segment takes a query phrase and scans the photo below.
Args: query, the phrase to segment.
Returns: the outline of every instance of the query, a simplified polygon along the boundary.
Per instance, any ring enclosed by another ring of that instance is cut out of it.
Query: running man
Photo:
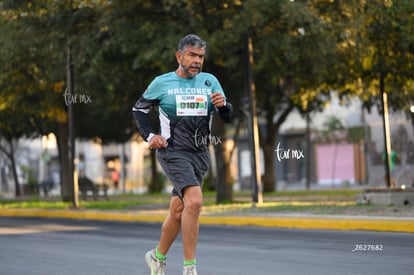
[[[165,275],[166,255],[177,236],[181,230],[184,254],[183,275],[197,275],[195,254],[199,230],[199,215],[201,211],[203,198],[201,188],[202,180],[210,165],[210,157],[208,149],[208,142],[203,142],[209,139],[213,112],[216,111],[224,122],[231,122],[233,115],[232,105],[227,101],[221,85],[214,75],[202,72],[202,68],[206,50],[206,42],[196,35],[190,34],[182,38],[179,42],[175,56],[179,66],[175,71],[160,75],[154,79],[133,107],[133,112],[139,132],[148,143],[151,149],[156,149],[157,158],[165,173],[173,185],[172,196],[170,202],[169,214],[163,224],[159,241],[155,248],[145,253],[145,260],[151,271],[151,275]],[[160,133],[154,132],[149,123],[147,115],[154,106],[158,106]]]

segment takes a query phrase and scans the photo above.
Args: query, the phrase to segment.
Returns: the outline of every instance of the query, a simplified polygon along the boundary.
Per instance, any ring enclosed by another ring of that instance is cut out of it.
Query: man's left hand
[[[226,105],[226,101],[223,95],[224,94],[222,94],[218,92],[213,92],[215,93],[211,93],[210,98],[211,96],[211,101],[214,106],[218,108],[222,107]]]

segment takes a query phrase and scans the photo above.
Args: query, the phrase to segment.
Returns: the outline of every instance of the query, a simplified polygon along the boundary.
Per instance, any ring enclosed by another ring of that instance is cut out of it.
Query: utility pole
[[[391,152],[390,131],[389,121],[388,110],[388,102],[387,93],[382,89],[381,88],[383,81],[380,80],[381,97],[381,101],[383,112],[382,117],[383,115],[383,121],[384,143],[384,153],[385,171],[386,185],[389,189],[391,186],[391,177],[390,164],[391,158],[390,154]]]
[[[250,115],[249,118],[249,135],[250,145],[252,164],[252,200],[254,205],[263,203],[262,188],[261,172],[260,165],[260,155],[259,134],[258,121],[257,117],[256,104],[256,89],[253,77],[252,71],[252,67],[254,63],[253,52],[253,43],[251,38],[246,33],[245,40],[246,63],[247,81],[247,98],[249,98]]]
[[[72,58],[72,54],[70,46],[68,46],[67,53],[67,92],[70,98],[68,106],[68,129],[69,137],[68,141],[69,153],[69,180],[71,184],[71,189],[70,193],[73,207],[76,208],[78,207],[78,185],[74,162],[75,150],[74,124],[74,119],[73,102],[71,102],[72,97],[74,89],[73,72]]]

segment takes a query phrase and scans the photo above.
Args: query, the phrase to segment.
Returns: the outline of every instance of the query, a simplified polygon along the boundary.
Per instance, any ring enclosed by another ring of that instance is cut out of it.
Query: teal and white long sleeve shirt
[[[147,142],[155,133],[148,122],[147,115],[154,106],[158,106],[160,126],[160,134],[167,139],[168,145],[180,150],[195,151],[199,151],[207,149],[212,117],[215,108],[222,119],[224,122],[231,122],[233,115],[232,105],[228,102],[222,108],[216,108],[211,103],[210,93],[219,92],[225,96],[222,88],[216,77],[211,74],[202,72],[192,78],[184,78],[180,77],[174,72],[170,72],[156,77],[150,84],[144,93],[138,100],[133,108],[133,113],[140,133]]]

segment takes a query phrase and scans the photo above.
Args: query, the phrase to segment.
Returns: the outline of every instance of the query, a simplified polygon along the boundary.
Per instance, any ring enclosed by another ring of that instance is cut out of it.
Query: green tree
[[[349,69],[338,84],[338,89],[342,92],[343,98],[352,95],[357,95],[364,102],[364,107],[371,111],[372,107],[378,106],[378,111],[384,115],[384,122],[388,119],[384,111],[385,107],[409,112],[410,106],[414,100],[412,66],[414,59],[414,36],[411,31],[414,24],[414,2],[407,0],[395,1],[379,0],[360,1],[352,11],[352,16],[358,24],[347,32],[347,55],[352,57],[345,63]],[[385,162],[386,175],[389,175],[389,169],[388,162]],[[387,143],[387,136],[384,132],[385,145]],[[387,96],[388,102],[384,101]],[[389,185],[389,179],[386,184]]]
[[[414,23],[412,14],[414,3],[408,0],[395,1],[383,0],[364,1],[358,0],[348,0],[335,3],[327,1],[319,1],[318,8],[325,18],[335,25],[338,31],[338,61],[334,65],[329,83],[341,93],[341,97],[345,102],[348,96],[357,96],[364,102],[364,106],[370,110],[373,106],[380,105],[380,85],[384,83],[384,88],[390,97],[390,107],[396,110],[409,108],[407,99],[412,99],[412,77],[410,73],[414,51],[413,42],[414,36],[410,30]]]
[[[336,52],[336,40],[328,24],[322,20],[320,16],[313,8],[312,2],[296,1],[262,1],[258,3],[254,1],[245,1],[243,11],[237,20],[244,31],[248,30],[253,39],[255,59],[255,80],[257,89],[259,114],[263,119],[265,126],[265,131],[261,131],[261,144],[264,154],[264,167],[265,173],[263,177],[264,185],[263,191],[270,192],[275,190],[275,164],[274,151],[279,129],[281,125],[286,119],[290,112],[296,108],[302,113],[306,114],[322,108],[324,101],[328,99],[329,90],[325,80],[334,61]]]
[[[59,155],[61,171],[62,194],[63,200],[69,200],[73,196],[69,174],[68,142],[67,125],[68,118],[66,102],[64,98],[66,74],[66,48],[76,40],[76,36],[81,35],[81,31],[85,31],[87,23],[95,16],[91,4],[101,5],[95,1],[65,1],[59,2],[46,0],[33,2],[29,1],[9,2],[2,4],[2,24],[1,32],[5,34],[2,42],[7,48],[2,49],[1,62],[5,62],[7,70],[1,72],[0,83],[2,90],[3,111],[7,112],[19,110],[17,114],[20,120],[26,121],[24,125],[29,125],[33,127],[26,127],[27,135],[30,136],[54,132],[58,141]],[[15,122],[8,127],[17,127]],[[9,99],[15,97],[15,102]],[[12,138],[19,138],[19,135]]]
[[[31,39],[26,39],[32,33],[30,15],[26,8],[31,8],[30,3],[26,5],[19,3],[10,2],[9,5],[4,4],[1,10],[1,18],[0,31],[2,38],[0,41],[0,63],[2,69],[0,75],[0,115],[1,119],[0,128],[0,137],[6,140],[9,145],[9,149],[1,147],[3,152],[8,156],[12,163],[15,182],[16,197],[20,195],[19,185],[14,158],[14,153],[13,142],[22,137],[35,137],[47,133],[48,120],[52,117],[59,120],[64,115],[54,106],[50,104],[49,97],[50,94],[54,95],[61,85],[59,82],[50,81],[45,73],[49,69],[44,66],[39,64],[39,60],[47,60],[39,51],[41,38],[36,36]]]
[[[414,36],[411,29],[414,25],[414,2],[407,0],[394,1],[380,0],[368,1],[364,6],[364,18],[362,28],[364,35],[359,41],[361,47],[367,48],[360,60],[359,70],[355,70],[357,78],[361,78],[360,93],[365,92],[371,96],[365,100],[367,106],[377,105],[380,100],[382,92],[386,92],[389,96],[390,107],[396,110],[409,108],[409,102],[414,100],[414,90],[412,87],[414,77],[411,72],[414,61]]]

